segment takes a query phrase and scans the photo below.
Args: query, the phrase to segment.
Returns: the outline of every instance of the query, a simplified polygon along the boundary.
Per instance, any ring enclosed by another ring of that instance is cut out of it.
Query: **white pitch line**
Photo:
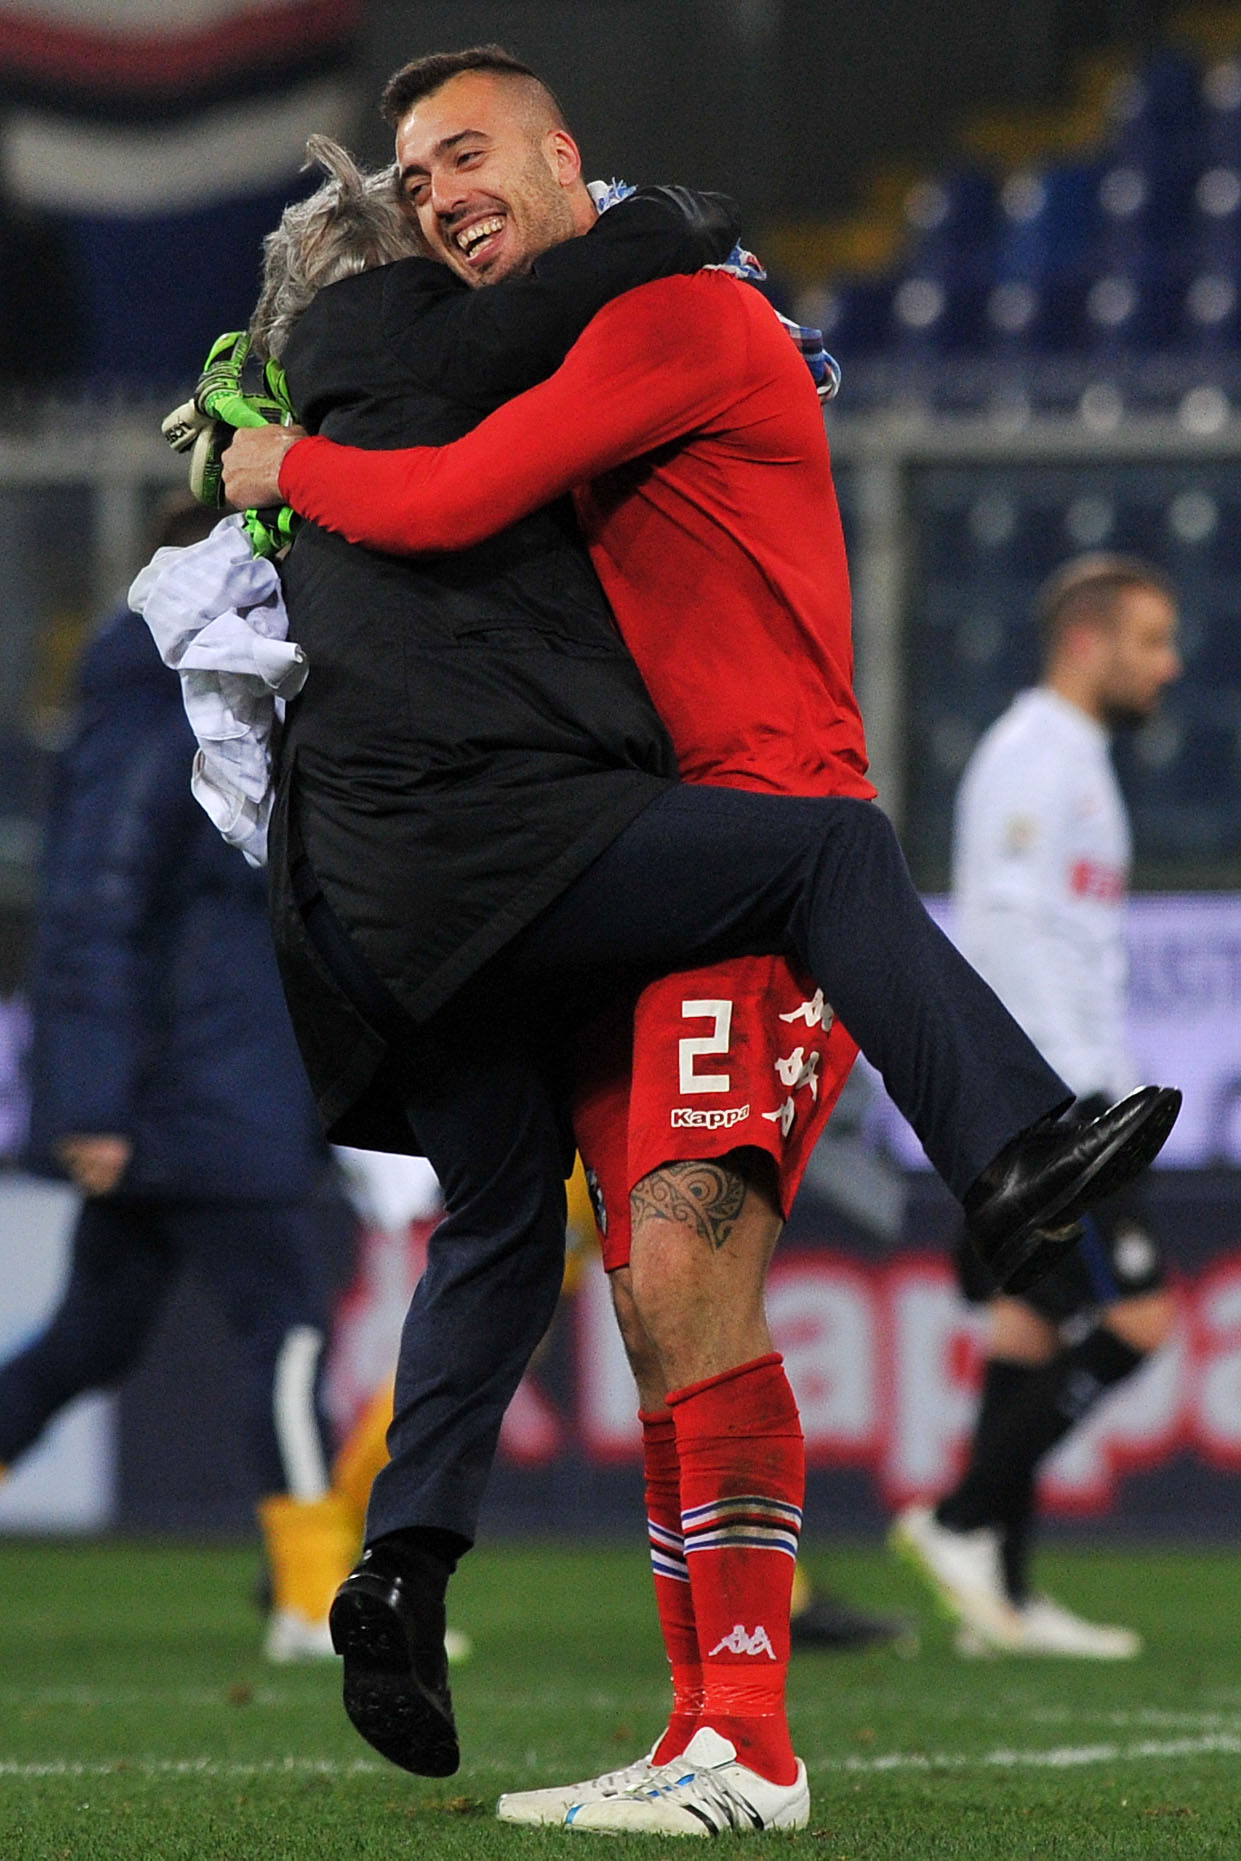
[[[1022,1716],[1030,1724],[1084,1724],[1092,1721],[1118,1729],[1136,1729],[1241,1731],[1241,1721],[1235,1711],[1201,1710],[1194,1712],[1146,1708],[1123,1711],[1109,1710],[1090,1711],[1076,1708],[1057,1708],[1029,1712]]]
[[[239,1699],[228,1684],[209,1688],[143,1687],[106,1689],[77,1686],[19,1687],[0,1684],[0,1708],[75,1708],[87,1711],[149,1707],[153,1704],[198,1709],[218,1709],[232,1716],[240,1707],[285,1710],[302,1701],[303,1695],[264,1683],[251,1688],[243,1682],[244,1697]],[[1118,1731],[1139,1729],[1205,1733],[1241,1731],[1241,1718],[1235,1704],[1225,1710],[1175,1711],[1152,1707],[1127,1710],[1093,1710],[1067,1706],[984,1710],[976,1709],[972,1715],[984,1719],[1002,1719],[1007,1726],[1100,1725]],[[620,1697],[600,1694],[586,1703],[596,1709],[619,1709],[624,1703]],[[502,1703],[531,1705],[533,1696],[523,1692]],[[941,1712],[941,1719],[969,1717],[964,1708],[959,1712]],[[511,1770],[511,1763],[500,1763],[495,1768]],[[548,1692],[547,1702],[560,1698]]]
[[[828,1772],[866,1774],[1032,1768],[1068,1769],[1105,1763],[1167,1760],[1216,1755],[1241,1756],[1241,1734],[1214,1733],[1200,1737],[1036,1749],[998,1749],[978,1755],[955,1753],[897,1753],[812,1761],[809,1767],[812,1775]],[[391,1766],[360,1758],[348,1761],[292,1757],[251,1763],[225,1762],[206,1757],[180,1760],[122,1759],[89,1763],[65,1760],[0,1762],[0,1778],[94,1778],[235,1779],[268,1776],[311,1775],[333,1777],[378,1775],[391,1777]],[[492,1760],[470,1768],[511,1772],[512,1765]]]
[[[999,1749],[973,1756],[959,1753],[895,1753],[866,1758],[853,1756],[810,1763],[810,1772],[831,1771],[866,1774],[906,1770],[923,1772],[980,1768],[1070,1768],[1102,1763],[1181,1758],[1205,1755],[1241,1755],[1241,1735],[1214,1733],[1192,1738],[1140,1741],[1128,1744],[1113,1743],[1028,1750]]]
[[[35,1688],[0,1685],[0,1707],[81,1709],[85,1711],[145,1708],[155,1704],[194,1709],[217,1709],[234,1716],[240,1707],[285,1710],[300,1702],[302,1695],[265,1684],[245,1689],[244,1698],[230,1697],[230,1688],[223,1684],[213,1688],[142,1688],[110,1689],[68,1686]],[[1155,1708],[1092,1711],[1075,1707],[1042,1707],[1024,1710],[984,1711],[975,1715],[987,1719],[1002,1719],[1010,1728],[1017,1722],[1028,1726],[1099,1725],[1118,1731],[1143,1729],[1163,1731],[1241,1733],[1241,1718],[1236,1710],[1171,1711]],[[588,1703],[596,1707],[619,1709],[623,1701],[603,1696]],[[496,1764],[496,1769],[511,1770],[511,1762]],[[965,1712],[941,1717],[967,1717]]]
[[[157,1688],[103,1689],[76,1687],[17,1688],[0,1686],[0,1708],[11,1707],[23,1709],[47,1707],[114,1710],[155,1705],[194,1708],[220,1707],[234,1713],[239,1705],[287,1708],[294,1703],[295,1694],[264,1687],[252,1688],[241,1682],[243,1696],[230,1696],[231,1687],[223,1683],[215,1688]]]
[[[388,1773],[392,1767],[364,1759],[346,1761],[290,1758],[248,1763],[224,1762],[204,1757],[181,1760],[119,1759],[90,1762],[58,1760],[24,1762],[0,1761],[0,1777],[32,1778],[93,1778],[133,1776],[167,1778],[209,1778],[232,1779],[274,1775],[318,1775],[334,1777]]]

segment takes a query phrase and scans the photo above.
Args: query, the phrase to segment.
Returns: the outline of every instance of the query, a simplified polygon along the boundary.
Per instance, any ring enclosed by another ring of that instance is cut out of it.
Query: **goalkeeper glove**
[[[235,429],[270,424],[290,424],[295,418],[283,369],[271,358],[259,373],[256,362],[251,367],[252,382],[246,383],[245,373],[250,357],[250,339],[246,332],[228,332],[213,343],[192,399],[175,409],[162,421],[161,432],[175,451],[190,453],[189,480],[191,493],[202,502],[216,508],[224,508],[222,455]],[[296,515],[285,506],[270,513],[246,512],[246,527],[257,555],[272,555],[288,543],[296,526]]]
[[[273,360],[268,360],[254,385],[246,386],[244,375],[250,352],[250,338],[245,332],[233,332],[220,336],[211,348],[195,391],[194,404],[206,415],[236,428],[291,423],[294,417],[283,369]]]
[[[254,557],[262,558],[278,556],[290,543],[300,522],[298,514],[287,504],[265,509],[250,508],[245,512],[243,525],[250,540]]]

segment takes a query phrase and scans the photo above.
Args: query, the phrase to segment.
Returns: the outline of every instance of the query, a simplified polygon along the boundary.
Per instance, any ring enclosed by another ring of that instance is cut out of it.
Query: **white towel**
[[[185,709],[199,747],[191,771],[191,790],[227,842],[240,848],[251,865],[265,865],[267,830],[271,810],[274,739],[285,701],[300,691],[309,670],[302,648],[287,640],[288,620],[277,571],[271,561],[254,557],[240,514],[224,518],[203,541],[185,548],[162,547],[130,585],[129,605],[144,617],[165,663],[179,672]]]

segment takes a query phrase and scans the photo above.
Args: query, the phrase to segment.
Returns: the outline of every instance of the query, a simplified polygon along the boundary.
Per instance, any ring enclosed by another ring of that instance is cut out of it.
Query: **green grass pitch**
[[[281,1669],[263,1665],[250,1593],[258,1555],[244,1548],[5,1543],[0,1548],[0,1858],[10,1861],[505,1861],[576,1853],[605,1837],[500,1826],[491,1816],[497,1792],[590,1774],[634,1758],[657,1731],[666,1694],[643,1557],[637,1549],[487,1545],[465,1563],[454,1587],[452,1618],[473,1637],[475,1653],[454,1681],[465,1761],[449,1781],[415,1780],[378,1760],[342,1717],[336,1663]],[[907,1576],[875,1549],[809,1555],[809,1569],[852,1599],[921,1616],[920,1653],[798,1654],[790,1685],[795,1741],[811,1772],[811,1827],[797,1835],[722,1839],[756,1857],[833,1861],[1071,1861],[1241,1857],[1241,1558],[1231,1553],[1046,1553],[1040,1570],[1051,1589],[1089,1615],[1139,1626],[1149,1649],[1137,1662],[1113,1665],[1054,1660],[959,1660]],[[643,1837],[624,1846],[653,1861],[695,1844]]]

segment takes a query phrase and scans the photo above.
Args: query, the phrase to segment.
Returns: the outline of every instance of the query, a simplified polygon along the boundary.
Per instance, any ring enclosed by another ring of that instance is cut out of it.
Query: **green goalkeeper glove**
[[[175,409],[162,422],[161,432],[175,451],[189,453],[189,482],[192,495],[214,508],[224,508],[222,455],[236,428],[291,423],[296,419],[283,369],[271,358],[259,373],[255,362],[251,367],[252,383],[243,380],[250,357],[250,339],[246,332],[226,332],[212,345],[192,399]],[[268,512],[247,511],[245,525],[257,555],[272,555],[287,546],[299,520],[286,505]]]
[[[244,385],[243,377],[250,354],[250,338],[245,332],[233,332],[220,336],[211,348],[195,391],[194,403],[202,413],[235,429],[270,424],[290,424],[294,418],[283,369],[273,360],[267,360],[258,384],[250,387]]]

